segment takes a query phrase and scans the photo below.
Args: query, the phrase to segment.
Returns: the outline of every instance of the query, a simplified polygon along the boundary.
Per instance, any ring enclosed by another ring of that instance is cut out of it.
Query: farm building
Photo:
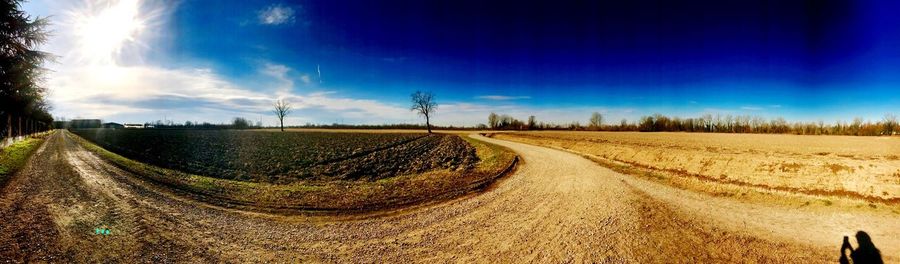
[[[101,128],[102,123],[101,120],[97,119],[74,119],[70,121],[69,126],[71,128],[76,128],[74,129],[83,128]]]
[[[140,129],[145,128],[144,124],[140,124],[126,123],[125,125],[124,123],[124,128],[133,128]]]
[[[113,122],[109,122],[107,123],[103,123],[102,126],[104,128],[111,128],[116,129],[123,128],[125,127],[121,124]]]

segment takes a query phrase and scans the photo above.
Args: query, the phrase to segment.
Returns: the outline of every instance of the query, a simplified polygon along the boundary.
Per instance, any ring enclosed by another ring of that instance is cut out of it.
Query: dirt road
[[[836,261],[842,235],[852,235],[857,229],[867,230],[889,263],[898,261],[900,229],[896,216],[859,213],[808,211],[802,208],[767,207],[682,191],[613,172],[573,154],[545,148],[485,138],[480,139],[504,145],[519,153],[523,161],[516,173],[507,177],[488,192],[384,216],[341,219],[334,217],[278,216],[228,210],[195,202],[140,180],[91,154],[61,132],[53,134],[23,169],[0,192],[0,262],[46,261],[65,262],[291,262],[302,261],[347,262],[531,262],[739,262],[745,261],[818,263]],[[97,228],[109,228],[110,235],[95,235]]]

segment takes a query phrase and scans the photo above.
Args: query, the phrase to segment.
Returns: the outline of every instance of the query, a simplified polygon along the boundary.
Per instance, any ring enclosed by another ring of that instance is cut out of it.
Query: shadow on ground
[[[842,264],[849,264],[851,259],[854,264],[867,263],[865,264],[873,263],[882,264],[883,262],[880,252],[875,246],[870,237],[865,231],[858,231],[855,236],[857,241],[858,247],[855,249],[850,245],[848,236],[844,236],[839,261]],[[847,251],[849,251],[849,260],[848,258]]]

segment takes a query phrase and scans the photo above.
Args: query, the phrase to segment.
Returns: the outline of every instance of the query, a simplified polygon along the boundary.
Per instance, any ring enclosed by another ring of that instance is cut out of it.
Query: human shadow
[[[843,243],[841,249],[841,255],[839,261],[842,264],[849,264],[851,259],[853,264],[867,264],[871,263],[876,264],[882,264],[884,263],[881,257],[880,251],[876,248],[869,235],[863,231],[858,231],[855,236],[857,241],[858,247],[854,250],[849,242],[849,238],[846,236],[843,237]],[[848,258],[847,251],[849,251],[849,260]]]

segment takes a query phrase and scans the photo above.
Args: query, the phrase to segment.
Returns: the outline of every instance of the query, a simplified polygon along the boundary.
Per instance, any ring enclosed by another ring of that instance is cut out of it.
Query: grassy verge
[[[491,144],[463,137],[476,148],[476,152],[480,160],[475,169],[467,171],[453,171],[441,170],[418,174],[397,176],[373,182],[365,181],[306,181],[289,184],[276,184],[236,181],[191,174],[150,165],[123,157],[70,133],[65,132],[85,148],[97,154],[121,169],[135,174],[152,182],[216,205],[271,212],[287,212],[304,211],[308,213],[336,213],[377,211],[415,204],[444,200],[471,192],[482,190],[492,182],[512,169],[517,159],[511,150]]]
[[[498,168],[507,167],[511,161],[515,159],[516,157],[515,153],[509,149],[498,145],[492,144],[474,139],[467,136],[460,136],[476,149],[476,154],[480,160],[477,169],[488,171],[488,172],[497,170]]]
[[[41,144],[43,141],[43,137],[31,137],[15,143],[7,147],[0,150],[0,186],[3,186],[9,178],[19,170],[23,166],[24,166],[27,160]]]

